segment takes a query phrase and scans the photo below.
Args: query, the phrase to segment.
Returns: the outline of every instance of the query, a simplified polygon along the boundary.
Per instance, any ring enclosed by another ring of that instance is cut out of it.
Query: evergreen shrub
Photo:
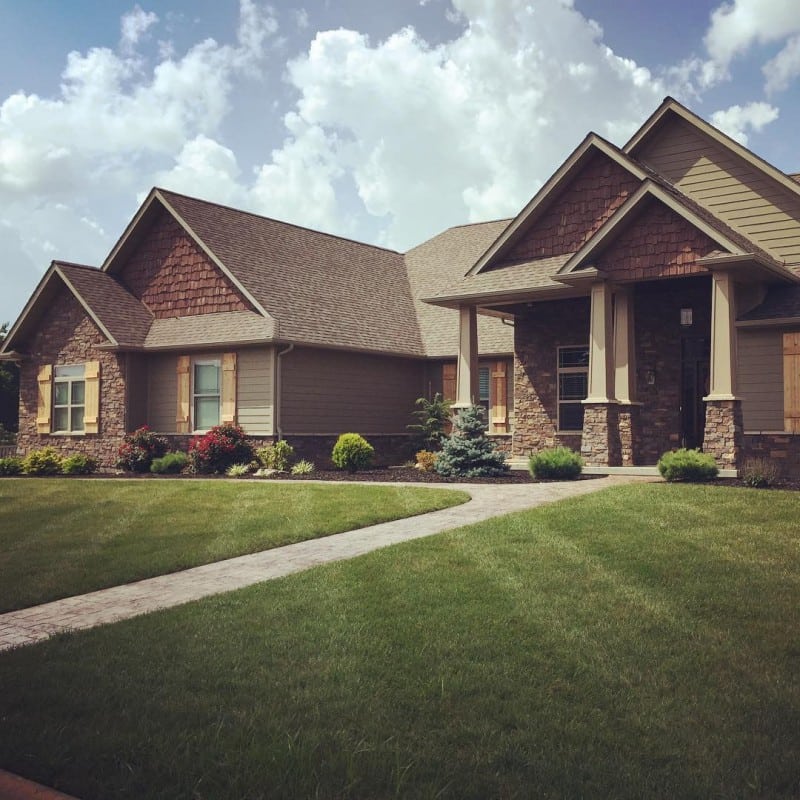
[[[374,454],[374,449],[369,442],[357,433],[344,433],[339,436],[332,450],[331,459],[335,466],[353,473],[366,468],[371,464]]]
[[[542,480],[574,480],[582,473],[583,462],[579,454],[566,447],[556,447],[531,454],[529,461],[529,470],[532,477]]]
[[[663,454],[657,465],[660,473],[667,481],[702,482],[711,480],[717,476],[719,470],[711,454],[703,453],[696,449],[681,449]]]
[[[78,453],[65,457],[62,462],[62,472],[66,475],[85,475],[95,473],[99,466],[97,460],[90,456]]]
[[[20,475],[23,470],[23,462],[22,458],[15,456],[10,456],[8,457],[0,458],[0,477]]]
[[[154,474],[180,474],[189,462],[189,458],[187,454],[183,452],[169,452],[159,458],[154,459],[150,466],[150,472]]]
[[[431,401],[422,396],[414,402],[418,409],[411,413],[418,421],[406,427],[415,434],[420,446],[427,450],[439,450],[446,436],[445,432],[451,419],[450,402],[443,399],[441,393],[436,393]]]
[[[509,470],[505,455],[502,451],[497,450],[495,445],[486,434],[487,428],[484,409],[480,406],[470,406],[460,411],[454,421],[452,434],[444,441],[442,449],[436,460],[435,469],[441,475],[447,477],[492,477],[505,475]]]
[[[59,453],[53,447],[46,447],[29,453],[23,460],[23,472],[28,475],[43,476],[56,475],[62,473],[62,459]]]
[[[260,448],[256,452],[256,458],[261,466],[268,469],[273,469],[282,472],[288,471],[291,462],[294,457],[294,448],[284,440],[279,440],[273,444]]]

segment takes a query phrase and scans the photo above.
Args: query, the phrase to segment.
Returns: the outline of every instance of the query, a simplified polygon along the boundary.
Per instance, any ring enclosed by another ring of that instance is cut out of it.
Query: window
[[[64,433],[84,432],[85,402],[85,366],[82,364],[69,366],[56,366],[54,370],[53,391],[53,405],[52,428],[53,432]]]
[[[588,396],[588,376],[589,350],[588,346],[558,347],[558,430],[563,431],[581,431],[583,427],[584,407],[582,401]]]
[[[194,429],[198,431],[206,431],[220,423],[221,384],[220,377],[220,362],[216,360],[206,360],[202,361],[195,361],[193,367],[193,413]]]
[[[488,367],[481,367],[479,370],[479,395],[478,399],[479,403],[484,409],[487,422],[490,420],[490,371]]]

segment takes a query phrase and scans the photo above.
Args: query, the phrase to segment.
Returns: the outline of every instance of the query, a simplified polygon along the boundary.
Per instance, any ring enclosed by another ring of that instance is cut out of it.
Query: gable
[[[625,201],[641,182],[626,169],[605,154],[596,152],[551,203],[550,207],[539,217],[505,258],[503,262],[525,261],[556,256],[577,251]]]
[[[788,190],[763,170],[741,157],[731,148],[707,135],[697,127],[676,114],[668,114],[635,150],[636,158],[666,178],[688,196],[705,207],[721,220],[756,243],[781,263],[800,265],[800,195]]]
[[[135,297],[145,304],[157,319],[233,311],[252,311],[251,307],[229,280],[166,210],[160,209],[151,226],[116,274],[117,279],[124,284]]]
[[[699,274],[707,274],[707,269],[696,262],[702,258],[719,249],[719,245],[708,236],[664,204],[652,198],[645,201],[627,227],[605,248],[593,260],[592,265],[608,275],[610,279],[620,281],[643,280]]]

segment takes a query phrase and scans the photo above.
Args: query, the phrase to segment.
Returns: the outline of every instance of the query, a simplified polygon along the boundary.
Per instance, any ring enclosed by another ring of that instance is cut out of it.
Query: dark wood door
[[[709,338],[685,337],[682,341],[681,352],[682,356],[681,415],[681,445],[688,448],[698,448],[702,446],[704,434],[705,414],[705,404],[702,399],[709,392],[710,364],[710,342]]]

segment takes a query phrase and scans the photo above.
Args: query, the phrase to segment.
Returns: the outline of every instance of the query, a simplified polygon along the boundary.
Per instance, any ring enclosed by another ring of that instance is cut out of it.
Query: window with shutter
[[[784,430],[791,433],[800,433],[800,332],[784,333],[783,341],[784,389]]]
[[[442,391],[443,399],[450,402],[454,402],[456,398],[456,387],[457,367],[455,363],[449,363],[442,366]]]
[[[86,371],[86,364],[76,365],[59,365],[54,368],[53,375],[52,422],[52,433],[85,433],[86,387],[85,375]]]
[[[191,360],[189,356],[180,356],[177,360],[176,372],[177,384],[176,432],[181,433],[188,433],[190,429],[190,376]]]
[[[503,361],[496,361],[491,368],[491,377],[490,430],[494,433],[506,433],[508,429],[508,402],[507,398],[508,386],[507,363]]]
[[[52,365],[44,365],[39,369],[37,377],[38,387],[37,410],[37,433],[44,434],[50,433],[51,427],[52,380]]]

